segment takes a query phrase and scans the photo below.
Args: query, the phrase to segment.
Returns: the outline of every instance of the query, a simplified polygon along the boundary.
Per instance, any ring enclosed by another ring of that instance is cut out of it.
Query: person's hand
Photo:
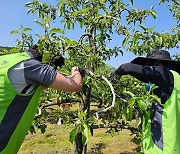
[[[116,70],[111,71],[108,75],[108,78],[111,78],[115,76],[116,74]]]
[[[72,67],[71,69],[71,73],[72,75],[78,72],[80,73],[79,70],[79,68],[75,66],[76,67]]]

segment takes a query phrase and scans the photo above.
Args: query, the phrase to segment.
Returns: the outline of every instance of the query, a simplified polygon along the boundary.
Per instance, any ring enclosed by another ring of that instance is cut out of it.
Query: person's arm
[[[115,72],[116,74],[121,76],[122,75],[126,75],[128,74],[133,76],[143,82],[147,82],[145,83],[151,82],[160,87],[163,89],[167,88],[168,87],[172,87],[173,85],[173,76],[171,72],[165,68],[160,66],[144,66],[130,63],[126,63],[119,66],[119,67]]]
[[[80,72],[78,71],[78,67],[73,67],[71,71],[71,76],[66,76],[62,74],[57,72],[56,76],[54,80],[50,86],[48,87],[55,89],[68,92],[79,92],[82,88],[82,78]]]
[[[170,97],[174,87],[174,79],[172,74],[167,68],[160,66],[145,66],[129,63],[125,64],[122,64],[115,72],[115,74],[120,75],[124,75],[129,74],[133,76],[143,82],[147,82],[145,83],[151,82],[158,86],[153,92],[160,98],[161,98],[161,103],[164,104],[168,99]]]
[[[57,72],[52,66],[45,64],[33,59],[31,59],[24,62],[24,76],[27,84],[34,85],[42,85],[44,88],[45,89],[50,87],[51,88],[63,91],[70,92],[77,92],[81,90],[82,86],[82,78],[79,71],[78,67],[73,67],[71,71],[71,76],[67,76],[62,74],[62,73]]]

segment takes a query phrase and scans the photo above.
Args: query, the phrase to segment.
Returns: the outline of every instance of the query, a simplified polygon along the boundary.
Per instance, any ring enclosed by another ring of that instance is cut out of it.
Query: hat
[[[146,57],[138,57],[131,61],[130,63],[138,64],[140,65],[144,65],[149,62],[153,62],[157,60],[161,62],[163,65],[165,67],[173,69],[179,73],[180,73],[180,62],[178,61],[172,60],[170,56],[170,53],[168,51],[162,50],[156,50],[150,53],[148,53]]]

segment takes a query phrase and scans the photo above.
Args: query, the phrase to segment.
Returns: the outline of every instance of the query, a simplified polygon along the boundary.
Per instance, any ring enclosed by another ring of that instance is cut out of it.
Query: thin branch
[[[172,0],[175,4],[180,5],[180,3],[176,2],[178,1]]]
[[[86,33],[82,35],[81,36],[78,41],[80,45],[81,44],[82,44],[83,39],[84,39],[87,35],[90,41],[90,37],[92,37],[91,34],[87,33]]]
[[[118,13],[120,14],[124,11],[128,11],[126,12],[131,13],[131,11],[125,8],[125,9],[122,10]]]
[[[120,96],[116,94],[116,97],[123,101],[123,102],[127,103],[129,102]]]
[[[42,109],[50,106],[58,105],[69,102],[81,102],[79,100],[75,99],[65,99],[65,100],[54,102],[56,103],[49,101],[45,101],[45,103],[40,106]]]
[[[58,105],[69,102],[80,102],[80,100],[74,99],[65,99],[65,100],[54,102],[56,103],[46,100],[48,101],[46,101],[41,105],[40,106],[38,109],[38,113],[35,115],[35,119],[36,118],[42,115],[42,111],[43,109],[51,106]]]

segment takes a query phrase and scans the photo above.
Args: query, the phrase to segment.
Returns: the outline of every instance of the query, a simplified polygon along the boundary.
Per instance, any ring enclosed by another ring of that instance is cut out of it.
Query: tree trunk
[[[82,138],[82,134],[83,133],[79,132],[76,137],[75,142],[75,149],[74,154],[82,154],[83,152],[83,147]]]
[[[84,147],[84,154],[87,154],[87,143]]]
[[[90,109],[91,92],[91,87],[89,87],[86,92],[86,93],[82,98],[80,105],[80,110],[84,111],[87,110],[87,118],[89,117]],[[82,134],[83,133],[79,132],[76,137],[75,142],[75,149],[74,154],[82,154],[84,151],[84,154],[87,154],[87,145],[84,146],[82,142]]]

